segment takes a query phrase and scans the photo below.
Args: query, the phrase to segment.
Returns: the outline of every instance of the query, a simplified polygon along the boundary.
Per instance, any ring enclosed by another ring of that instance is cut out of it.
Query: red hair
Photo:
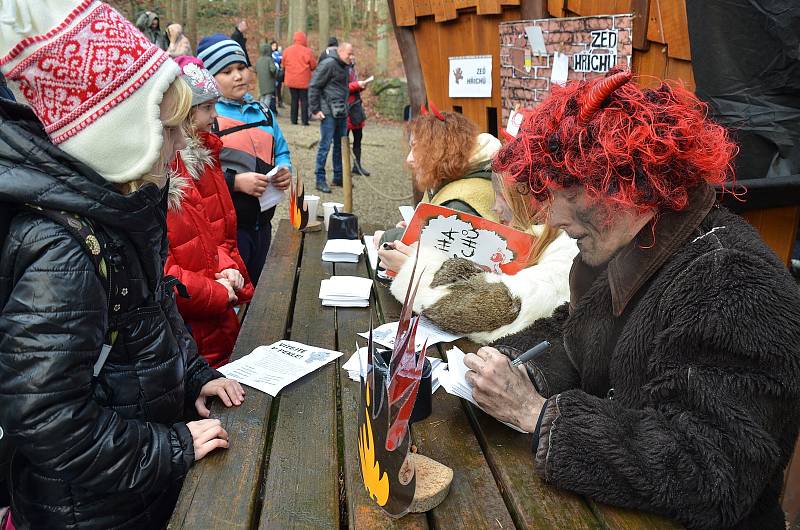
[[[631,82],[624,83],[612,92],[593,113],[580,112],[589,105],[593,89],[606,79],[567,83],[565,87],[554,86],[550,97],[528,112],[518,135],[497,153],[492,168],[517,184],[522,192],[529,192],[537,203],[549,200],[549,190],[582,185],[594,199],[606,199],[612,204],[644,210],[650,209],[679,211],[686,207],[690,190],[703,183],[722,184],[732,177],[731,160],[737,149],[724,128],[709,119],[707,106],[682,86],[672,86],[662,82],[657,89],[643,89]]]

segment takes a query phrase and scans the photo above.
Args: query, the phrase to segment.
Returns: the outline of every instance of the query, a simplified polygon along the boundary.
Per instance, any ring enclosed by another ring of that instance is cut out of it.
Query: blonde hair
[[[511,183],[502,178],[498,178],[500,191],[512,214],[511,227],[517,230],[528,232],[536,225],[540,213],[536,208],[531,198],[509,188]],[[536,265],[546,249],[560,234],[559,230],[544,223],[542,232],[536,238],[535,243],[531,246],[527,258],[528,266]]]
[[[190,87],[179,77],[172,82],[163,95],[161,106],[161,123],[164,128],[181,128],[188,115],[191,108],[192,94]],[[165,175],[169,168],[169,163],[175,154],[165,152],[165,143],[162,143],[162,148],[159,157],[149,172],[137,180],[125,183],[120,185],[120,191],[124,194],[133,193],[147,183],[160,184],[163,180]]]

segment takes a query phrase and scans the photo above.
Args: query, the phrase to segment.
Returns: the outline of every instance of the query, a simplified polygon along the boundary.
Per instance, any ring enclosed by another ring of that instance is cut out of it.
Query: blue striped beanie
[[[214,76],[231,64],[240,63],[247,65],[247,59],[242,49],[239,44],[223,34],[217,34],[201,39],[197,48],[197,57],[201,59],[210,73]]]

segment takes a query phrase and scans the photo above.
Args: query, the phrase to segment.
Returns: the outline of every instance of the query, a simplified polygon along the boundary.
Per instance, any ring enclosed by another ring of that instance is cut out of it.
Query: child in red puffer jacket
[[[236,245],[236,215],[219,161],[222,141],[209,131],[216,117],[215,104],[219,94],[215,81],[199,59],[192,57],[180,57],[175,60],[181,65],[183,79],[192,87],[192,107],[188,119],[188,145],[180,153],[171,167],[175,174],[170,181],[167,222],[169,243],[169,252],[165,266],[165,273],[174,276],[187,287],[189,298],[178,297],[178,308],[197,343],[200,354],[214,367],[219,367],[229,360],[239,329],[239,322],[233,306],[247,302],[252,298],[254,289]]]

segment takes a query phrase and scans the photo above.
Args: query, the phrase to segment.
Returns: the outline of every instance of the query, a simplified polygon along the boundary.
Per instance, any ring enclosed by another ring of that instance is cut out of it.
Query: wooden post
[[[523,20],[528,20],[548,18],[547,5],[546,0],[521,0],[520,4],[521,10],[521,16]]]
[[[427,101],[423,74],[413,30],[407,27],[399,27],[396,22],[394,0],[387,0],[390,18],[402,59],[408,85],[409,98],[412,118],[418,114],[421,106]],[[422,200],[423,190],[417,190],[412,181],[412,188],[415,204]]]
[[[341,139],[342,160],[343,168],[343,176],[344,212],[349,213],[353,213],[352,192],[352,180],[349,136],[349,130],[345,129],[345,134]]]

